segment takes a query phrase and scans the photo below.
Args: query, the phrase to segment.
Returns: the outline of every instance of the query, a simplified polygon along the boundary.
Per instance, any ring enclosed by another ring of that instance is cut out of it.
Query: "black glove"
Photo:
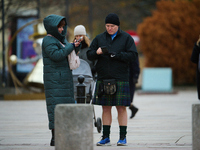
[[[108,54],[108,48],[107,50],[106,46],[103,46],[101,47],[103,54]]]
[[[116,52],[110,52],[109,54],[110,58],[115,58],[116,56]]]

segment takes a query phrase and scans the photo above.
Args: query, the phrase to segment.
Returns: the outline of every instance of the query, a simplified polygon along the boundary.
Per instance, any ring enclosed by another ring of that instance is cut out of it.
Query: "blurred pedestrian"
[[[87,35],[86,30],[86,28],[82,25],[77,25],[74,29],[74,38],[73,42],[75,40],[79,40],[80,38],[81,44],[81,48],[77,55],[79,56],[79,58],[84,60],[89,64],[92,71],[93,71],[94,65],[93,61],[88,60],[87,56],[87,52],[89,48],[90,44],[90,40]]]
[[[92,42],[89,49],[87,53],[88,59],[92,61],[97,61],[96,66],[97,76],[97,80],[93,102],[93,104],[102,105],[103,112],[102,113],[103,131],[103,135],[101,141],[97,143],[97,146],[110,145],[110,131],[112,120],[112,116],[111,112],[112,106],[116,106],[118,114],[118,120],[120,133],[118,142],[117,143],[118,146],[122,146],[127,145],[126,137],[127,131],[127,112],[126,107],[130,105],[131,101],[130,97],[129,78],[129,63],[133,60],[135,60],[137,56],[137,52],[133,38],[127,33],[121,30],[119,26],[120,24],[119,18],[116,14],[112,13],[107,15],[105,19],[105,25],[106,31],[96,36]]]
[[[195,44],[193,48],[192,54],[191,57],[191,61],[196,64],[197,64],[196,79],[197,77],[197,86],[198,98],[200,101],[200,55],[199,57],[200,53],[200,36],[199,34],[199,38]]]
[[[74,96],[74,94],[72,72],[70,69],[68,61],[68,55],[75,49],[76,53],[78,52],[79,48],[80,42],[70,43],[67,41],[65,37],[67,32],[67,25],[66,18],[62,16],[52,14],[44,18],[43,22],[45,28],[47,32],[47,36],[44,37],[42,45],[43,64],[44,64],[43,70],[44,88],[45,92],[47,109],[49,122],[49,128],[52,132],[52,136],[50,144],[52,146],[54,146],[54,111],[56,104],[71,103],[75,103]]]
[[[138,108],[133,105],[134,96],[136,85],[138,82],[138,80],[140,72],[139,61],[138,56],[136,60],[131,62],[129,66],[129,82],[130,90],[131,104],[129,108],[131,110],[131,114],[130,119],[133,118],[138,111]]]

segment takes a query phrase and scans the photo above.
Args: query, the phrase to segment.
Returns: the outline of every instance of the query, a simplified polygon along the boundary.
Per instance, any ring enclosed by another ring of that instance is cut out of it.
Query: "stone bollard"
[[[193,150],[200,150],[200,104],[193,104],[192,107],[192,144]]]
[[[93,109],[92,105],[86,104],[57,104],[55,110],[55,150],[93,150]]]

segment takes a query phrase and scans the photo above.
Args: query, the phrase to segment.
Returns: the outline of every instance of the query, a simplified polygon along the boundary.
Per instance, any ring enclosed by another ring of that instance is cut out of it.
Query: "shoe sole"
[[[127,146],[127,144],[117,143],[117,146]]]
[[[98,143],[95,145],[100,146],[111,146],[111,144],[110,143],[102,144]]]

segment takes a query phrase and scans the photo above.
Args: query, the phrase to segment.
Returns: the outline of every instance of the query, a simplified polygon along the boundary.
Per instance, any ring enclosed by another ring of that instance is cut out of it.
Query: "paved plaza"
[[[113,120],[111,128],[111,146],[97,147],[96,144],[101,138],[101,133],[97,133],[97,128],[93,127],[93,137],[94,150],[119,150],[117,149],[126,150],[192,150],[192,105],[200,102],[197,97],[196,89],[180,89],[174,94],[140,94],[136,91],[134,102],[135,106],[140,108],[134,119],[128,119],[128,131],[127,138],[128,146],[120,147],[116,146],[119,136],[119,129],[117,119],[117,114],[115,106],[112,110],[113,114]],[[28,100],[27,96],[27,100],[19,101],[8,101],[0,100],[0,150],[54,150],[56,147],[50,147],[49,144],[51,136],[51,132],[48,129],[48,124],[45,100]],[[101,117],[102,110],[100,106],[95,106],[96,117]],[[131,113],[127,107],[128,117]]]

